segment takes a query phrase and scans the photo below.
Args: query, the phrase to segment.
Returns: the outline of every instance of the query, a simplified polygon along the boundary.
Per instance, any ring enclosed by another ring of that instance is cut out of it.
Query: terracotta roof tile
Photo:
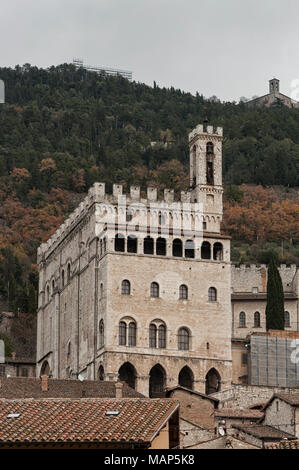
[[[165,423],[179,406],[177,401],[169,399],[93,399],[46,399],[0,400],[0,443],[17,442],[59,442],[92,442],[115,441],[150,442]],[[107,411],[118,411],[117,415],[107,416]],[[9,413],[19,415],[19,417],[8,418]]]
[[[96,397],[103,398],[115,398],[115,382],[109,381],[97,381],[87,380],[82,382],[78,380],[68,379],[48,379],[48,391],[42,391],[41,386],[41,378],[36,378],[11,377],[7,378],[0,378],[0,398],[6,398],[10,399],[25,398],[79,398],[83,397],[88,398]],[[143,398],[144,396],[130,387],[125,383],[123,383],[123,398]]]
[[[296,440],[292,441],[282,441],[278,443],[271,444],[267,446],[267,449],[299,449],[299,440]]]
[[[287,394],[281,393],[277,393],[273,396],[279,398],[289,404],[293,406],[299,406],[299,393]]]

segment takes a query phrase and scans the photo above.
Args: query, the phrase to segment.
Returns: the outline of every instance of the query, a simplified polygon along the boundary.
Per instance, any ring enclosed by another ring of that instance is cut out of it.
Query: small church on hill
[[[255,106],[259,107],[263,106],[268,107],[280,105],[286,106],[290,108],[299,108],[299,102],[285,95],[280,92],[280,81],[276,78],[272,78],[274,79],[269,80],[269,93],[260,97],[251,100],[245,103],[248,106]]]

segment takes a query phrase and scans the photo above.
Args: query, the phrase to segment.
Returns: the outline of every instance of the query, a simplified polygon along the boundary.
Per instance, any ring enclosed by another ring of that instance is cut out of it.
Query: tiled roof
[[[271,444],[267,446],[267,449],[299,449],[299,440],[296,440],[292,441],[284,441],[277,443]]]
[[[277,439],[277,440],[286,438],[287,439],[294,439],[294,436],[290,434],[267,425],[232,425],[232,427],[239,430],[244,432],[257,438],[264,439]]]
[[[217,404],[219,403],[219,400],[211,396],[186,388],[182,386],[179,385],[174,387],[166,389],[166,396],[168,397],[172,395],[172,392],[174,392],[177,390],[182,390],[191,394],[193,394],[209,400]]]
[[[263,418],[264,414],[264,413],[258,410],[254,410],[245,408],[221,408],[215,412],[215,416],[222,417],[242,418],[255,419],[259,419]]]
[[[9,443],[32,442],[36,443],[55,442],[122,442],[142,443],[151,442],[174,412],[179,406],[177,401],[170,399],[96,399],[44,399],[0,400],[0,444]],[[116,411],[117,415],[106,416],[107,411]],[[8,417],[11,413],[16,417]]]
[[[0,378],[0,398],[14,399],[21,398],[79,398],[83,397],[88,398],[96,397],[103,398],[115,398],[115,382],[109,381],[93,381],[89,380],[83,381],[68,379],[48,379],[48,391],[42,391],[41,386],[41,378],[36,378],[11,377],[7,378]],[[141,398],[145,396],[130,387],[125,383],[123,383],[123,397]]]
[[[293,406],[299,406],[299,393],[289,394],[277,393],[276,395],[275,393],[273,398],[278,398]]]

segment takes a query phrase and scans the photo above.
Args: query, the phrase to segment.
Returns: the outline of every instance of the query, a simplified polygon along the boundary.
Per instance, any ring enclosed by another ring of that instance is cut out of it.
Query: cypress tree
[[[272,256],[268,268],[267,293],[266,320],[266,326],[267,330],[271,329],[280,330],[284,330],[284,296],[282,283],[280,275],[274,259]]]

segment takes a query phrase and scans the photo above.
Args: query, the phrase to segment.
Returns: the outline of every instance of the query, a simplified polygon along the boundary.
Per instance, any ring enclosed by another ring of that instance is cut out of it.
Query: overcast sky
[[[268,92],[268,80],[274,76],[281,80],[281,92],[291,94],[291,81],[299,78],[299,0],[0,0],[1,10],[0,38],[1,42],[0,66],[13,66],[27,62],[40,67],[46,67],[72,61],[73,57],[83,58],[86,64],[108,66],[132,70],[134,80],[152,85],[154,80],[161,86],[180,88],[193,93],[197,91],[207,97],[215,94],[222,100],[237,100],[242,96],[262,95]]]

